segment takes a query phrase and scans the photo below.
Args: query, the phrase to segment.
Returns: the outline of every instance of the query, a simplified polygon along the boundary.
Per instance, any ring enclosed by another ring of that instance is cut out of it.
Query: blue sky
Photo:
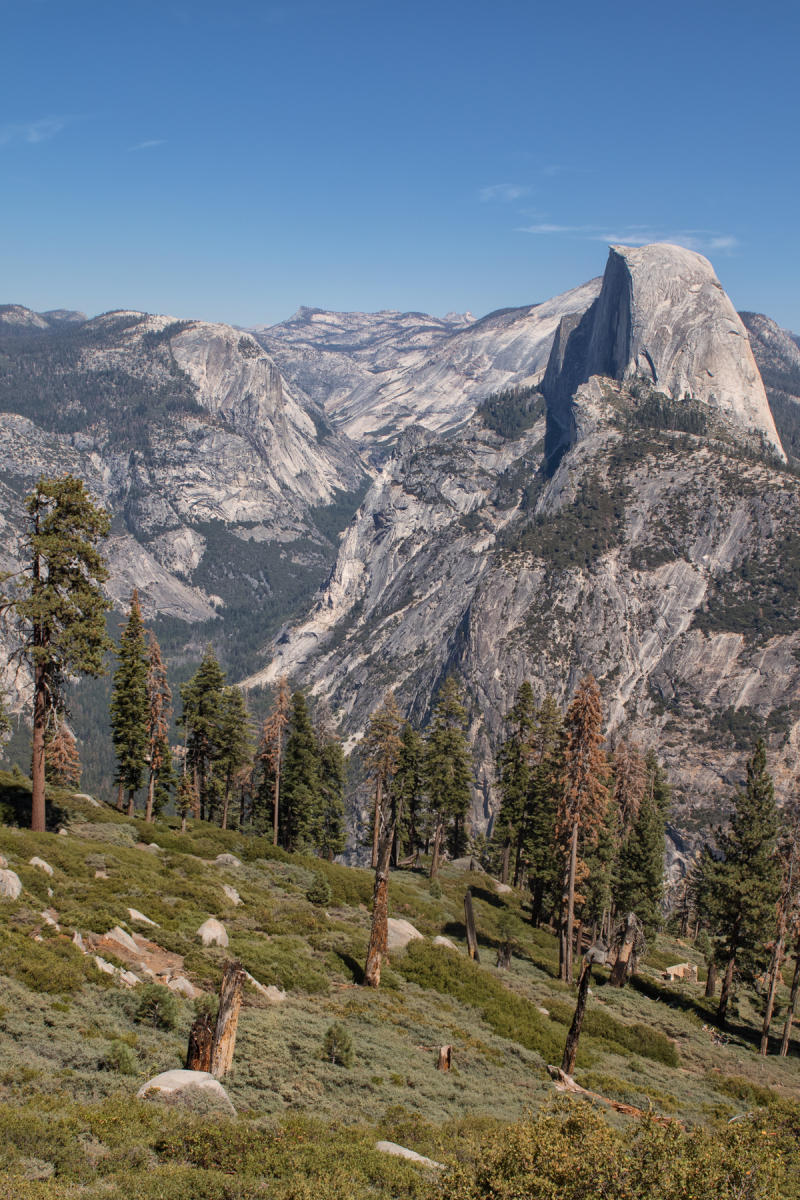
[[[797,52],[800,18],[794,3],[703,0],[599,4],[430,0],[218,4],[199,0],[22,0],[0,0],[0,206],[1,302],[96,311],[127,307],[248,324],[281,320],[302,304],[339,309],[488,310],[542,300],[603,271],[607,241],[678,240],[708,254],[737,306],[761,310],[800,332],[800,264]]]

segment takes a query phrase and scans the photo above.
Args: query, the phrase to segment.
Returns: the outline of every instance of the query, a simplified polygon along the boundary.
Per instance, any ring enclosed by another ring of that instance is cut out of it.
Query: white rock
[[[8,863],[4,856],[0,855],[0,869],[8,869]]]
[[[439,1170],[445,1170],[444,1165],[398,1144],[387,1141],[378,1141],[375,1148],[380,1152],[403,1158],[418,1165]]]
[[[139,953],[139,949],[131,936],[125,931],[117,926],[106,933],[105,937],[131,952],[135,953]]]
[[[511,886],[500,881],[495,881],[495,889],[496,893],[502,895],[509,894],[514,890]]]
[[[95,879],[108,879],[109,877],[107,871],[101,869],[95,870]]]
[[[139,911],[133,908],[128,908],[129,918],[134,922],[154,927],[158,927],[157,923],[146,916]]]
[[[273,1004],[283,1003],[286,999],[286,992],[274,985],[264,985],[254,978],[250,973],[245,971],[245,975],[248,981],[256,988],[258,992]]]
[[[227,898],[236,906],[240,905],[242,901],[236,889],[227,884],[223,884],[223,890]]]
[[[60,928],[57,922],[57,914],[52,910],[45,910],[40,915],[47,925],[53,927],[58,931]]]
[[[83,954],[87,953],[85,945],[82,936],[79,931],[75,930],[73,935],[72,942]]]
[[[190,1093],[199,1091],[208,1093],[233,1115],[235,1110],[224,1088],[214,1076],[206,1072],[182,1070],[175,1069],[163,1072],[143,1085],[137,1093],[137,1098],[142,1099],[158,1098],[159,1096],[180,1099],[182,1094],[186,1094],[186,1099],[191,1101]]]
[[[105,973],[113,976],[115,974],[116,970],[115,966],[100,956],[95,954],[94,959],[95,963],[99,970]]]
[[[47,890],[47,894],[50,899],[54,896],[54,892],[52,888],[53,887],[48,887]]]
[[[67,830],[63,828],[62,828],[58,830],[58,835],[66,837],[68,834]]]
[[[100,808],[103,806],[95,798],[88,794],[80,793],[75,793],[73,797],[75,799],[83,801],[96,808]]]
[[[201,927],[197,930],[197,934],[201,939],[204,946],[208,946],[215,945],[225,947],[229,946],[229,939],[226,931],[222,923],[214,918],[210,918],[201,925]]]
[[[455,943],[444,935],[437,935],[433,940],[433,944],[457,951],[459,949]]]
[[[0,872],[0,898],[14,900],[18,898],[22,889],[22,885],[20,880],[16,873],[7,869],[2,869]]]
[[[389,918],[388,922],[387,947],[390,952],[405,948],[410,941],[423,938],[422,934],[409,922],[401,919]]]
[[[542,1006],[537,1006],[537,1011],[543,1015],[549,1018],[550,1013],[548,1009]]]
[[[44,860],[37,856],[33,856],[29,861],[29,864],[41,870],[49,876],[53,876],[53,867]]]
[[[235,855],[228,853],[222,853],[216,857],[215,861],[217,865],[230,867],[234,868],[243,866],[241,862]]]
[[[193,999],[202,994],[185,976],[177,976],[166,981],[166,986],[172,991],[189,999]]]
[[[119,972],[119,977],[123,984],[128,987],[133,987],[141,984],[142,980],[135,973],[125,969],[121,969]]]

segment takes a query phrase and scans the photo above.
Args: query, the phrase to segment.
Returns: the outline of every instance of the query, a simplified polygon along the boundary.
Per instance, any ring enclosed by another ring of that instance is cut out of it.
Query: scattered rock
[[[187,1107],[194,1111],[222,1112],[228,1115],[235,1115],[235,1110],[223,1086],[210,1073],[175,1069],[163,1072],[143,1085],[137,1093],[137,1098],[147,1100],[160,1100]]]
[[[42,917],[46,924],[53,927],[59,932],[60,928],[57,921],[58,913],[52,909],[46,909],[41,914]]]
[[[33,1157],[27,1157],[20,1160],[20,1165],[23,1169],[24,1178],[29,1181],[39,1181],[51,1179],[55,1172],[55,1166],[51,1162]]]
[[[117,969],[115,966],[100,956],[95,954],[94,959],[95,963],[98,969],[102,972],[113,976]]]
[[[512,886],[501,882],[502,881],[494,881],[495,889],[496,893],[501,895],[510,894],[513,890]]]
[[[44,860],[37,856],[33,856],[29,861],[29,865],[33,866],[41,870],[49,876],[53,876],[53,867]]]
[[[184,976],[177,976],[167,981],[166,986],[172,991],[189,999],[194,999],[202,994],[201,990],[197,988]]]
[[[73,935],[72,942],[81,952],[85,954],[88,953],[82,936],[79,931],[75,930]]]
[[[217,865],[236,868],[242,866],[241,862],[235,855],[228,853],[222,853],[216,857],[215,861]]]
[[[227,884],[223,884],[223,890],[227,898],[236,906],[242,904],[242,901],[236,889]]]
[[[201,939],[204,946],[208,946],[215,945],[225,947],[229,946],[229,939],[226,931],[222,923],[214,918],[210,918],[197,930],[197,934]]]
[[[459,949],[454,942],[448,938],[442,935],[437,935],[433,940],[434,945],[442,946],[456,951]]]
[[[537,1011],[547,1017],[551,1016],[549,1010],[542,1006],[537,1006]]]
[[[403,1158],[418,1165],[439,1170],[445,1170],[444,1165],[398,1144],[387,1141],[378,1141],[375,1148],[380,1152]]]
[[[88,794],[82,793],[75,793],[73,796],[74,799],[83,801],[96,808],[100,808],[103,806],[95,798]]]
[[[388,923],[387,950],[394,951],[405,948],[410,941],[423,938],[422,934],[409,922],[401,919],[389,918]]]
[[[132,987],[142,984],[141,978],[132,971],[120,969],[118,972],[118,977],[125,986]]]
[[[138,953],[138,948],[136,943],[130,935],[118,926],[116,926],[104,935],[104,939],[118,944],[126,950],[135,954]]]
[[[449,865],[458,870],[474,872],[485,873],[478,860],[471,855],[451,860]]]
[[[16,873],[7,869],[0,869],[0,898],[14,900],[18,898],[22,889],[22,885],[20,880]]]
[[[95,879],[108,879],[109,877],[107,871],[103,869],[99,869],[95,871]]]
[[[157,923],[146,916],[139,911],[133,908],[128,908],[129,917],[132,921],[154,927],[158,927]]]
[[[666,968],[663,973],[663,977],[670,982],[685,980],[692,982],[698,982],[698,970],[696,964],[687,962],[683,962]]]
[[[154,843],[147,844],[142,842],[136,842],[135,848],[151,853],[160,853],[160,847]]]
[[[48,887],[47,890],[47,894],[50,899],[54,896],[54,892],[52,888],[53,887]]]
[[[147,845],[149,849],[160,853],[162,848],[156,842],[152,842]]]
[[[250,974],[245,971],[245,977],[257,990],[263,996],[272,1004],[278,1004],[286,1001],[286,992],[274,985],[263,985]]]
[[[8,869],[8,863],[4,856],[0,855],[0,869]]]
[[[58,835],[66,837],[68,834],[67,830],[64,828],[60,828],[58,831]]]

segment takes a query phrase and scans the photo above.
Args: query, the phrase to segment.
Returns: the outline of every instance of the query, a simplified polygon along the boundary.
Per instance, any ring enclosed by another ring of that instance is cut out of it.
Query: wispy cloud
[[[523,185],[508,183],[500,183],[481,188],[478,197],[484,203],[496,201],[506,203],[514,202],[531,194],[531,188]]]
[[[135,152],[154,148],[166,144],[166,139],[161,138],[159,139],[151,139],[145,140],[133,145],[128,148],[129,152]]]
[[[615,244],[638,246],[659,242],[667,242],[680,245],[695,250],[731,251],[739,245],[738,238],[707,229],[674,229],[668,230],[644,225],[626,226],[618,228],[596,225],[569,225],[541,222],[517,228],[519,232],[540,235],[562,235],[576,238]]]
[[[18,143],[33,145],[48,141],[60,133],[69,122],[70,118],[66,116],[51,115],[34,121],[15,123],[7,123],[0,126],[0,146]]]

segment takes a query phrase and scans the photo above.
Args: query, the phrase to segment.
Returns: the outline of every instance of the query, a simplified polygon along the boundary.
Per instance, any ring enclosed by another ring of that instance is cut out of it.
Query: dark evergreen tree
[[[227,829],[231,794],[237,773],[251,757],[250,721],[246,703],[242,693],[237,687],[226,687],[222,693],[219,706],[219,730],[214,765],[220,779],[223,795],[221,818],[221,829]]]
[[[747,764],[745,789],[735,797],[735,807],[728,826],[719,839],[720,860],[706,856],[703,892],[709,911],[712,932],[718,941],[725,968],[718,1010],[718,1021],[725,1023],[736,968],[745,979],[751,979],[766,966],[769,955],[766,947],[774,932],[775,913],[781,887],[781,869],[776,849],[778,822],[772,778],[767,770],[765,744],[760,738]]]
[[[186,739],[186,767],[191,772],[198,799],[201,819],[212,818],[220,804],[222,790],[215,766],[221,751],[222,733],[224,676],[213,650],[209,645],[197,673],[180,688],[183,709],[180,721],[184,728]]]
[[[52,479],[40,479],[26,505],[30,520],[27,538],[29,568],[14,606],[26,632],[24,646],[33,673],[32,806],[31,828],[42,833],[45,829],[45,736],[50,716],[59,710],[62,682],[67,674],[102,675],[105,655],[110,643],[105,631],[104,613],[110,606],[100,589],[108,574],[106,563],[96,545],[110,530],[110,515],[92,502],[80,479],[68,475]]]
[[[109,711],[112,731],[112,740],[117,762],[116,783],[128,796],[127,813],[133,817],[135,793],[142,785],[148,746],[148,689],[149,657],[145,640],[145,632],[137,590],[131,596],[129,617],[123,628],[118,653],[119,664],[115,672]]]
[[[425,740],[424,771],[426,795],[434,829],[434,840],[430,874],[433,879],[438,872],[443,841],[446,835],[451,853],[457,855],[463,848],[465,831],[464,825],[470,802],[473,777],[472,761],[465,733],[467,716],[458,682],[450,675],[443,684]]]
[[[344,799],[347,770],[341,740],[336,736],[328,733],[318,741],[320,789],[319,813],[314,838],[316,851],[321,857],[331,860],[345,849],[344,810]]]
[[[400,815],[396,833],[396,858],[402,858],[404,853],[415,853],[424,847],[426,830],[423,767],[424,746],[419,732],[406,721],[401,732],[401,742],[393,784],[392,795]]]
[[[669,801],[669,791],[663,772],[654,755],[649,754],[645,763],[645,786],[629,829],[619,849],[614,888],[615,909],[622,915],[633,911],[642,923],[646,936],[654,934],[663,921],[662,905],[664,893],[665,822]]]
[[[379,843],[385,817],[384,810],[384,801],[389,799],[392,781],[396,771],[401,744],[401,732],[403,721],[393,693],[388,691],[382,705],[370,717],[364,741],[364,762],[375,787],[372,820],[372,846],[371,865],[374,870],[377,866]]]
[[[556,833],[557,815],[563,787],[565,736],[563,716],[554,698],[547,694],[538,710],[531,741],[532,753],[528,796],[526,804],[524,858],[529,872],[532,901],[532,920],[535,925],[539,923],[546,908],[554,909],[560,899],[561,870],[560,853]]]
[[[282,847],[291,851],[313,848],[321,814],[321,780],[318,748],[305,697],[301,691],[293,692],[288,735],[283,760],[281,810],[279,816],[279,836]]]
[[[502,846],[501,882],[508,883],[512,850],[515,858],[514,877],[515,887],[519,881],[525,837],[531,779],[531,741],[536,715],[536,705],[531,685],[526,679],[519,688],[515,701],[506,718],[506,736],[498,752],[496,769],[501,805],[492,835]]]
[[[147,757],[149,772],[145,819],[148,823],[167,806],[174,783],[171,749],[168,740],[169,723],[172,715],[171,701],[172,697],[163,660],[157,638],[150,632],[149,637],[147,690]]]
[[[262,810],[271,810],[273,845],[278,845],[282,764],[291,706],[291,697],[287,676],[282,676],[279,681],[276,696],[270,712],[263,725],[258,753],[259,775],[258,794]]]

